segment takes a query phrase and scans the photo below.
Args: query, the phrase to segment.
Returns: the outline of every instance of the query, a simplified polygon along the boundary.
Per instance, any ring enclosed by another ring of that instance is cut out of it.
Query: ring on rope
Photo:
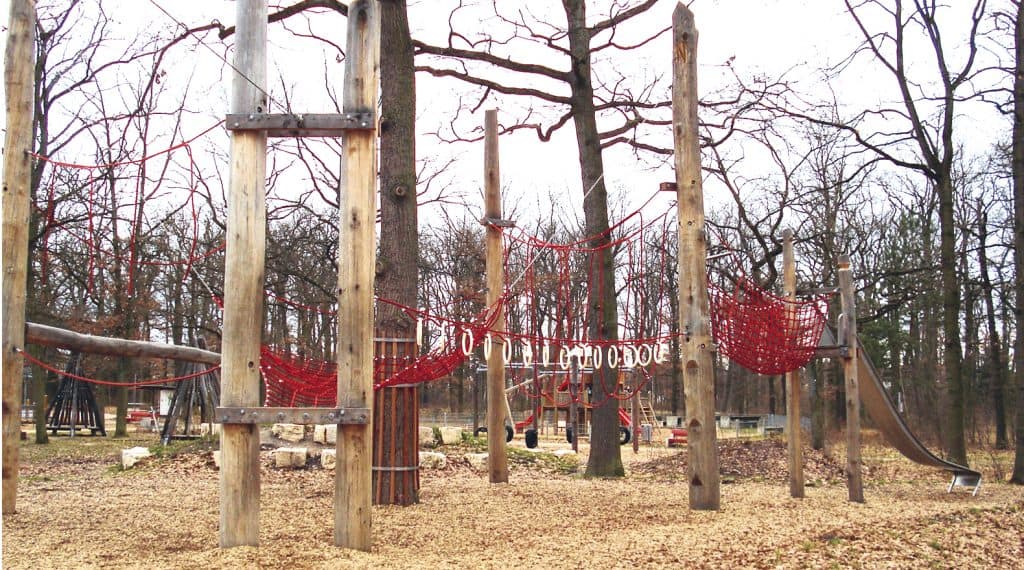
[[[657,364],[662,364],[668,362],[669,359],[667,355],[670,349],[666,343],[662,341],[657,344],[654,353],[654,362]]]
[[[631,368],[635,366],[637,358],[636,348],[631,345],[623,345],[622,350],[622,364],[624,368]]]
[[[503,364],[508,365],[512,358],[512,342],[506,338],[502,338],[502,354]]]
[[[564,370],[569,369],[571,360],[571,354],[569,350],[566,346],[562,346],[559,352],[559,366]]]
[[[461,339],[461,346],[463,354],[468,357],[472,351],[474,342],[473,333],[471,329],[466,329],[463,333]]]
[[[650,365],[653,358],[654,349],[651,345],[641,344],[636,349],[637,357],[637,363],[642,367],[646,367]],[[644,356],[644,351],[646,348],[646,359]]]
[[[524,340],[522,342],[522,359],[524,366],[528,367],[532,365],[533,359],[533,349],[531,344],[528,341]]]
[[[592,359],[594,368],[599,369],[603,363],[602,349],[600,345],[593,345],[593,354]]]
[[[544,366],[549,366],[551,362],[550,361],[550,345],[546,340],[541,351],[542,360],[541,358],[541,364]]]
[[[614,345],[610,345],[607,350],[607,362],[609,367],[613,369],[617,367],[619,360],[618,347]]]
[[[417,318],[416,325],[416,347],[422,347],[423,325],[423,318]]]
[[[587,365],[588,359],[592,353],[589,345],[579,345],[574,349],[578,362],[579,368],[583,369],[588,367]]]
[[[487,333],[484,338],[483,345],[483,355],[485,360],[489,360],[493,346],[492,338],[490,333]]]

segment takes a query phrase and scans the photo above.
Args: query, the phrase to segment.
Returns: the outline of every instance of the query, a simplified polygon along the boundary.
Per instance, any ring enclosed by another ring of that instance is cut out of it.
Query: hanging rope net
[[[767,375],[781,374],[801,368],[812,359],[818,347],[827,317],[827,296],[818,296],[809,300],[790,301],[762,289],[746,277],[741,277],[730,290],[709,283],[709,296],[712,332],[720,352],[735,362],[755,372]]]

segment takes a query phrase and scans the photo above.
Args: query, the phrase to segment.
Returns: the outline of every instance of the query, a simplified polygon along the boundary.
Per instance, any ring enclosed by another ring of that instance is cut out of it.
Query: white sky
[[[808,83],[816,81],[813,70],[835,62],[849,53],[859,39],[839,0],[695,0],[692,5],[700,35],[699,57],[701,92],[710,91],[723,82],[721,63],[734,57],[733,65],[743,76],[764,73],[772,76],[790,69],[790,78]],[[532,202],[533,196],[570,189],[572,196],[581,197],[574,135],[570,122],[548,143],[540,143],[534,135],[525,132],[501,138],[502,181],[511,193],[506,200]],[[482,184],[482,144],[442,145],[427,133],[446,123],[453,114],[453,91],[463,88],[453,80],[441,80],[418,74],[419,158],[455,156],[460,160],[453,180],[472,202]],[[337,79],[335,86],[340,90],[342,66],[329,56],[321,62],[318,44],[298,44],[275,23],[271,28],[270,92],[280,99],[280,74],[295,93],[294,109],[309,112],[328,111],[320,94],[324,67]],[[226,113],[227,74],[221,75],[223,66],[211,50],[192,43],[192,51],[181,49],[165,68],[171,81],[184,80],[194,72],[192,106],[206,111],[207,119],[196,119],[194,133]],[[674,178],[667,164],[652,171],[650,163],[638,163],[624,147],[605,152],[606,180],[611,191],[643,199],[660,182]],[[104,6],[121,22],[118,31],[124,37],[174,23],[149,0],[104,0]],[[875,104],[882,93],[893,93],[891,79],[862,65],[846,74],[836,87],[843,102],[853,107]],[[221,0],[155,0],[177,19],[193,27],[216,18],[227,24],[233,23],[234,3]],[[411,16],[414,37],[435,41],[445,40],[448,0],[412,1]],[[665,34],[637,59],[638,72],[670,74],[672,36]],[[995,120],[984,107],[968,110],[976,120],[966,121],[966,141],[977,140],[974,153],[986,152]],[[670,23],[675,2],[667,0],[659,4],[644,25],[656,27]],[[319,29],[336,30],[344,26],[344,19],[325,15]],[[6,0],[0,0],[0,13],[6,22],[9,8]],[[502,118],[516,115],[516,108],[500,108]],[[561,23],[561,10],[551,1],[548,7]],[[470,121],[482,123],[484,105]],[[217,51],[224,51],[213,37],[206,42]],[[529,2],[531,6],[543,11],[545,2]],[[562,61],[544,62],[564,70]],[[954,2],[959,9],[967,8],[968,2]],[[711,185],[708,200],[716,201]],[[592,9],[591,20],[599,17]],[[208,95],[197,95],[208,88]]]

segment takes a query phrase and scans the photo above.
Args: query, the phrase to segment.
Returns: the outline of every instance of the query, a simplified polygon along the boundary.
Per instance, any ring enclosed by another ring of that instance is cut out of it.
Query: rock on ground
[[[422,426],[419,429],[419,445],[422,447],[434,447],[436,444],[433,428]]]
[[[466,460],[473,469],[477,471],[486,471],[488,468],[488,453],[470,453],[465,456]]]
[[[274,424],[271,430],[273,436],[288,442],[297,443],[301,441],[305,436],[305,426],[297,424]]]
[[[419,461],[421,469],[444,469],[447,465],[447,458],[443,453],[435,452],[419,452]]]
[[[463,429],[458,427],[441,427],[439,429],[441,436],[441,443],[445,445],[454,445],[462,443],[463,433]]]
[[[140,461],[145,458],[152,455],[147,447],[134,447],[132,448],[122,450],[121,455],[121,463],[122,469],[130,469]]]
[[[297,468],[304,467],[308,456],[308,449],[303,447],[301,448],[280,448],[273,451],[275,465],[279,468]]]
[[[336,462],[337,462],[335,449],[324,449],[321,453],[320,457],[321,467],[324,469],[328,469],[332,470],[336,468]]]

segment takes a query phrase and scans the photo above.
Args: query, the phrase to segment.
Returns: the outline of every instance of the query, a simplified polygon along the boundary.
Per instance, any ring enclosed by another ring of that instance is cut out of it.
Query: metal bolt
[[[308,413],[303,413],[303,419],[305,420],[309,420],[310,418],[310,414]]]
[[[247,412],[243,409],[241,409],[239,413],[241,414],[239,415],[245,415],[246,413]]]
[[[249,120],[254,120],[255,117],[254,114],[249,114],[248,117]]]
[[[282,412],[278,412],[277,417],[277,418],[279,421],[283,421],[285,417],[284,413]]]
[[[344,416],[346,412],[346,410],[345,409],[341,409],[340,408],[339,413],[340,416]]]

